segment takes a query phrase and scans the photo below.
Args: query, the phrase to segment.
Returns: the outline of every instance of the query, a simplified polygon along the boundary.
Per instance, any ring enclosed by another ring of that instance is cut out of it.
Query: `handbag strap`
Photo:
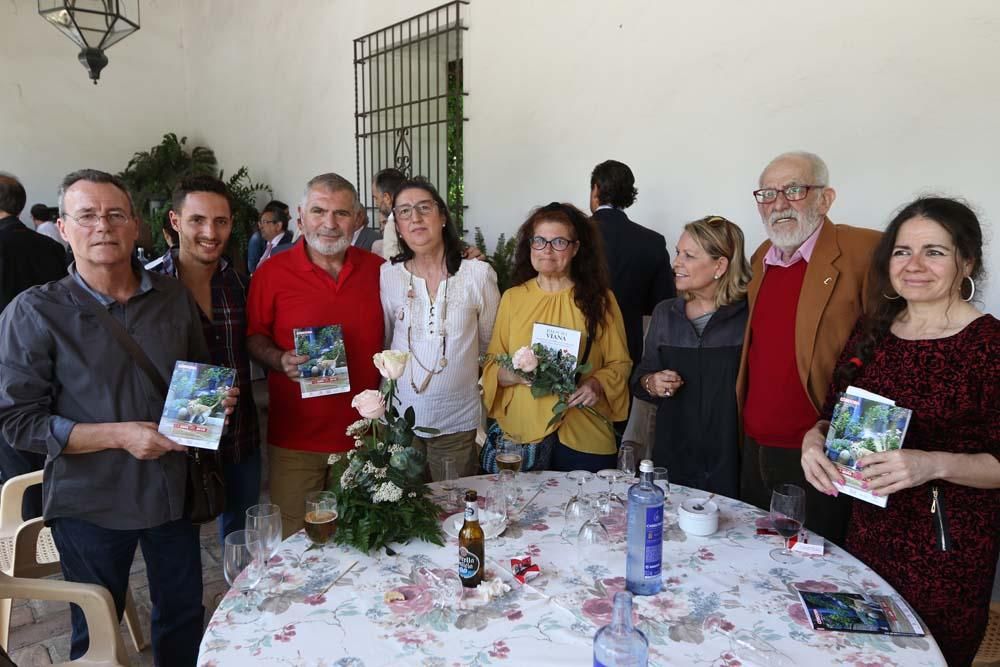
[[[78,281],[73,275],[69,275],[61,281],[89,312],[95,315],[99,321],[144,372],[156,390],[166,398],[168,391],[168,385],[151,360],[118,320],[108,313],[107,309],[98,302]]]

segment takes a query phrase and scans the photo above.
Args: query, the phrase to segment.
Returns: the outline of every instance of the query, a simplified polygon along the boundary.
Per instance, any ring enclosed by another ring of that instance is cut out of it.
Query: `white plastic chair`
[[[30,487],[42,483],[43,471],[36,471],[12,478],[5,483],[0,490],[0,570],[9,577],[38,578],[60,573],[59,554],[53,541],[50,529],[44,526],[44,520],[40,517],[22,522],[22,503],[25,490]],[[126,592],[124,616],[129,633],[137,651],[141,652],[146,645],[130,588]],[[12,600],[8,597],[0,601],[0,644],[6,651],[8,644]]]
[[[0,595],[9,603],[10,599],[53,600],[70,602],[79,605],[85,616],[90,638],[88,651],[81,657],[68,663],[58,663],[74,667],[128,667],[129,662],[118,626],[113,600],[109,592],[101,586],[52,580],[20,578],[11,577],[5,573],[0,573]]]

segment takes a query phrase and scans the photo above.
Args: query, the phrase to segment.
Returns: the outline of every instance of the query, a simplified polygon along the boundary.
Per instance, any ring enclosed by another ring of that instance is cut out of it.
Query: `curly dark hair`
[[[423,177],[418,176],[413,178],[404,180],[399,184],[393,195],[393,207],[395,207],[397,197],[403,192],[410,189],[417,189],[425,191],[435,202],[445,222],[443,235],[445,260],[448,275],[456,275],[460,268],[463,256],[463,245],[446,203],[431,182]],[[414,258],[414,252],[406,243],[403,237],[400,233],[398,239],[400,252],[389,260],[394,264]]]
[[[553,222],[566,225],[573,230],[573,239],[580,244],[577,253],[571,261],[569,272],[574,285],[574,302],[584,315],[589,338],[593,339],[606,320],[610,307],[608,294],[610,284],[602,239],[593,220],[572,204],[553,202],[548,205],[535,209],[517,232],[512,284],[520,285],[536,277],[538,273],[532,265],[530,243],[537,225],[542,222]]]
[[[608,204],[620,209],[628,208],[635,202],[638,192],[634,186],[635,180],[633,173],[626,164],[613,160],[608,160],[596,165],[591,174],[591,189],[596,185],[599,204]]]
[[[906,308],[906,300],[894,294],[889,273],[889,265],[900,227],[912,218],[923,217],[932,220],[942,226],[949,234],[956,248],[955,262],[958,269],[957,280],[961,282],[959,292],[962,299],[971,296],[971,289],[967,289],[962,263],[972,261],[970,275],[973,280],[981,280],[984,274],[982,255],[983,242],[981,225],[974,211],[965,204],[955,199],[940,197],[921,197],[904,206],[891,221],[873,252],[868,281],[868,308],[861,321],[861,329],[854,346],[851,360],[836,369],[834,375],[835,386],[845,387],[853,381],[862,367],[870,361],[876,348],[888,333],[895,319]]]

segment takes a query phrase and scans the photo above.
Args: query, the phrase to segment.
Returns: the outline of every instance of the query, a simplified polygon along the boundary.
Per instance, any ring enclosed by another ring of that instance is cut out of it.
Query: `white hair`
[[[806,161],[811,166],[812,176],[811,185],[829,186],[829,172],[826,163],[817,154],[805,151],[790,151],[781,154],[771,160],[761,173],[758,183],[763,186],[763,178],[765,174],[771,166],[780,161],[788,159],[797,159]]]

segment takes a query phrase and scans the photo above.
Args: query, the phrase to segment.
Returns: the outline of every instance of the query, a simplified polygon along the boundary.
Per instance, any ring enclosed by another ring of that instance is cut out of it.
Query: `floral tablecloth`
[[[512,585],[510,593],[486,603],[444,604],[429,588],[426,576],[449,574],[457,568],[457,541],[448,537],[445,548],[420,542],[394,546],[394,556],[381,552],[370,555],[332,545],[313,550],[302,531],[285,541],[270,568],[271,580],[256,619],[237,612],[238,593],[230,590],[207,627],[200,649],[199,667],[243,666],[253,664],[337,667],[372,667],[378,665],[591,665],[593,634],[610,620],[613,593],[624,588],[624,522],[609,522],[614,546],[602,562],[580,562],[574,542],[563,535],[563,507],[577,485],[558,472],[519,474],[524,500],[536,496],[500,537],[486,542],[488,570]],[[649,640],[651,665],[852,665],[857,667],[945,665],[933,639],[812,631],[793,588],[889,593],[894,591],[870,569],[831,543],[823,557],[807,557],[797,564],[782,565],[769,558],[769,551],[780,544],[780,538],[756,534],[755,521],[765,513],[738,501],[717,497],[721,512],[719,532],[709,537],[691,537],[677,527],[676,508],[683,499],[701,493],[672,484],[669,495],[663,549],[664,591],[654,597],[635,597],[635,619]],[[543,573],[523,586],[509,575],[510,558],[530,555]],[[484,476],[462,480],[462,486],[486,492],[495,478]],[[584,488],[587,493],[603,492],[608,485],[596,479]]]

